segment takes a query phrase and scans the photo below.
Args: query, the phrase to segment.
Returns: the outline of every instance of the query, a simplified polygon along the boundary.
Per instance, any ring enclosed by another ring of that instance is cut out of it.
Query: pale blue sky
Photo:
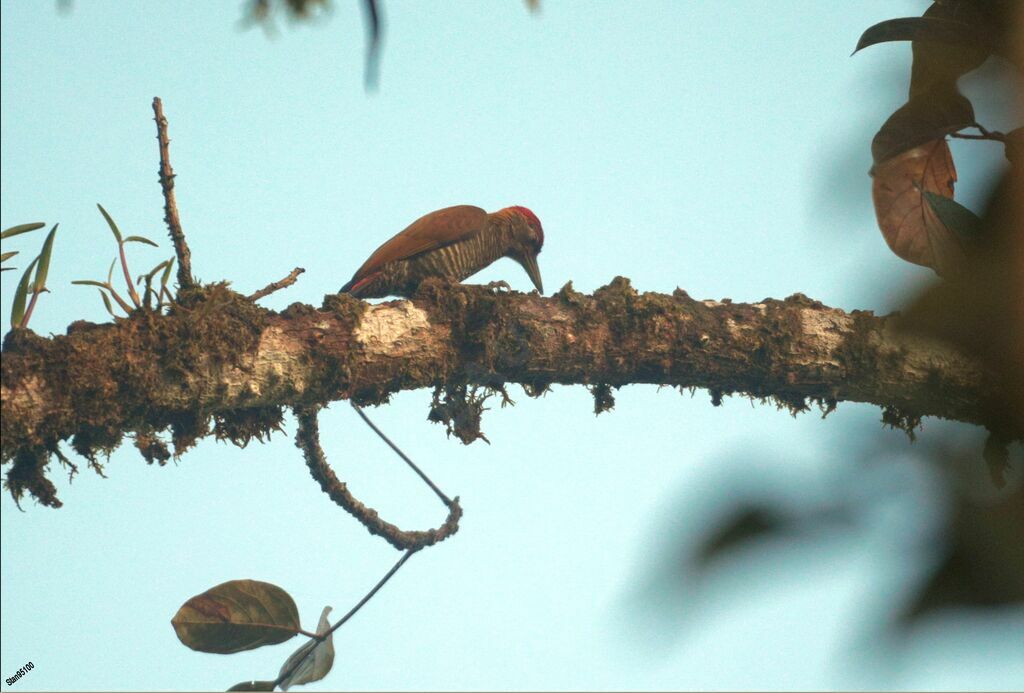
[[[101,201],[125,231],[161,239],[161,249],[131,248],[136,273],[171,255],[163,228],[151,99],[162,96],[169,121],[179,203],[197,277],[250,292],[302,265],[299,284],[263,302],[276,310],[296,301],[320,305],[378,244],[426,211],[452,204],[527,205],[542,218],[547,236],[539,264],[549,293],[569,282],[588,292],[623,274],[642,290],[749,301],[799,292],[845,309],[893,310],[930,274],[890,255],[875,226],[869,195],[870,136],[905,97],[910,47],[891,43],[848,57],[861,31],[879,20],[920,13],[923,2],[549,2],[534,16],[517,0],[441,3],[388,0],[379,92],[362,91],[363,27],[356,4],[341,1],[327,20],[297,27],[282,21],[277,39],[238,29],[239,3],[76,2],[68,14],[47,3],[4,1],[2,29],[2,223],[61,222],[48,286],[33,318],[33,330],[60,333],[73,319],[108,320],[95,292],[68,282],[103,275],[115,250],[94,204]],[[929,478],[899,434],[879,431],[876,409],[848,404],[824,421],[734,399],[712,409],[706,396],[637,386],[618,391],[615,411],[595,419],[586,390],[561,386],[539,401],[513,391],[517,407],[487,411],[483,427],[493,445],[462,446],[426,420],[429,392],[407,392],[370,414],[452,495],[461,495],[466,513],[459,535],[415,558],[337,637],[335,671],[314,689],[1013,688],[1024,680],[1017,636],[1024,624],[1020,609],[994,621],[963,614],[935,617],[894,653],[877,635],[880,617],[914,584],[906,548],[935,518]],[[298,642],[228,657],[197,654],[179,645],[168,622],[183,600],[229,578],[265,579],[291,591],[309,628],[327,603],[343,614],[398,557],[331,503],[312,482],[294,445],[291,418],[285,435],[244,450],[207,440],[166,469],[147,467],[129,444],[112,455],[105,481],[85,470],[71,485],[54,469],[63,510],[2,499],[2,678],[31,660],[35,667],[18,689],[222,689],[247,677],[271,678]],[[670,561],[673,538],[693,532],[738,490],[768,485],[805,504],[827,496],[859,463],[864,441],[877,438],[904,454],[882,465],[905,492],[879,502],[862,526],[718,566],[705,589],[684,603],[645,588]],[[358,496],[401,525],[425,529],[444,518],[438,503],[343,403],[322,415],[326,453]],[[976,207],[992,166],[963,160],[958,198]],[[522,269],[503,260],[473,279],[530,288]],[[993,128],[1005,127],[1006,103],[974,102]],[[4,324],[17,274],[3,273]],[[971,430],[927,421],[924,433],[952,430],[970,439]],[[41,237],[10,245],[31,257]]]

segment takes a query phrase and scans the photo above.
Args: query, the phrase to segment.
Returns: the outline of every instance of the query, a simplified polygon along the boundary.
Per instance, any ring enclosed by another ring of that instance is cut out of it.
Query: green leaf
[[[191,649],[204,652],[228,654],[283,642],[295,636],[301,628],[297,607],[291,596],[277,585],[253,580],[234,580],[223,583],[189,599],[180,608],[171,622],[180,641]]]
[[[116,317],[116,316],[112,308],[111,302],[106,292],[101,289],[99,292],[103,301],[105,307],[108,312],[112,317]]]
[[[106,284],[98,281],[92,280],[74,280],[70,283],[77,285],[95,286],[104,289],[108,288],[109,284]]]
[[[20,327],[24,317],[27,295],[29,291],[29,282],[32,271],[38,262],[39,258],[37,256],[30,264],[26,270],[16,289],[11,314],[11,325],[12,329]]]
[[[166,287],[169,280],[170,274],[175,261],[175,257],[171,257],[168,261],[168,263],[162,275],[161,280],[161,287],[164,288]]]
[[[139,275],[136,280],[137,284],[142,282],[143,279],[150,281],[160,270],[165,268],[170,261],[171,260],[165,260],[157,265],[147,273]]]
[[[13,226],[0,232],[0,239],[4,239],[24,233],[36,230],[45,226],[45,223],[41,222],[36,222]]]
[[[962,240],[971,241],[977,240],[983,232],[984,221],[969,209],[949,198],[924,189],[923,193],[929,205],[941,222]]]
[[[108,271],[108,276],[107,283],[109,286],[112,282],[112,277],[113,271],[117,261],[116,255],[112,262]]]
[[[136,242],[143,243],[155,247],[159,247],[157,243],[147,238],[137,235],[133,235],[123,239],[123,243]]]
[[[0,254],[0,262],[5,261],[18,254],[18,251],[11,251]]]
[[[53,244],[56,232],[59,224],[55,224],[46,239],[39,257],[39,265],[36,274],[33,289],[33,293],[41,293],[45,287]]]
[[[98,203],[96,204],[111,229],[119,245],[123,243],[122,236],[116,224],[104,208]]]

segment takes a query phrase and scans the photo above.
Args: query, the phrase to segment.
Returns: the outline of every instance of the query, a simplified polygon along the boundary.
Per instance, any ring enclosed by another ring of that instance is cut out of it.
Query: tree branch
[[[63,439],[88,458],[117,447],[123,435],[168,431],[178,455],[208,433],[241,444],[270,433],[282,420],[281,406],[315,406],[343,398],[363,405],[381,403],[398,390],[443,386],[458,394],[460,383],[495,388],[517,382],[536,395],[554,383],[592,385],[599,410],[612,406],[612,388],[636,382],[709,389],[714,403],[730,392],[772,399],[796,412],[815,401],[830,410],[839,401],[868,402],[886,409],[888,420],[911,430],[924,415],[985,425],[1003,400],[1002,386],[965,355],[898,329],[899,317],[830,308],[800,295],[752,304],[693,300],[680,289],[671,295],[635,292],[622,277],[589,295],[578,294],[568,285],[553,297],[494,293],[478,287],[443,285],[429,280],[414,299],[371,305],[344,295],[328,295],[320,310],[297,303],[279,314],[263,309],[220,284],[201,287],[164,316],[140,312],[113,324],[74,323],[66,336],[42,338],[25,329],[10,332],[4,343],[0,389],[3,462],[10,462],[23,450],[52,450]],[[22,453],[23,466],[7,474],[24,480],[41,457]],[[999,425],[1009,438],[1021,438],[1020,420]]]

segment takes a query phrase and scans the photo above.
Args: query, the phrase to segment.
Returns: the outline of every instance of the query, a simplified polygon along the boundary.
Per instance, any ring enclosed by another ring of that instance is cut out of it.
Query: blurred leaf
[[[1006,138],[1004,143],[1006,159],[1014,166],[1024,166],[1024,126],[1013,130],[1006,134]]]
[[[189,648],[204,652],[228,654],[283,642],[295,636],[301,628],[297,607],[289,594],[273,584],[252,580],[234,580],[223,583],[189,599],[181,607],[171,621],[179,640]]]
[[[528,9],[532,12],[540,12],[540,0],[525,0],[525,3]]]
[[[952,273],[961,264],[963,252],[958,239],[941,221],[929,205],[924,203],[923,192],[929,192],[952,199],[956,172],[948,146],[944,139],[937,139],[929,143],[904,152],[897,157],[873,167],[872,195],[879,228],[891,250],[899,257],[909,262],[930,267],[941,275]]]
[[[944,225],[962,239],[968,241],[976,240],[982,229],[982,221],[974,212],[951,199],[927,190],[923,191],[924,197],[933,211]]]
[[[1018,485],[1015,491],[995,501],[990,500],[981,502],[961,496],[953,520],[951,549],[917,597],[908,606],[902,616],[903,621],[912,622],[934,611],[955,606],[991,607],[1024,602],[1024,550],[1020,549],[1024,541],[1024,485]]]
[[[5,239],[17,235],[35,230],[44,227],[46,223],[40,222],[36,222],[13,226],[0,232],[0,239]]]
[[[321,642],[310,639],[296,650],[286,661],[279,672],[279,676],[283,675],[300,659],[305,658],[291,674],[283,679],[279,685],[286,692],[290,687],[320,680],[328,674],[333,666],[334,658],[333,633]],[[329,632],[331,625],[327,617],[332,610],[330,606],[325,606],[322,612],[316,633],[320,635]],[[311,650],[315,650],[309,656],[305,654]]]
[[[236,684],[227,690],[230,691],[275,691],[275,681],[263,681],[251,680]]]
[[[699,564],[705,565],[715,558],[731,549],[761,537],[779,533],[787,524],[777,513],[761,506],[750,506],[737,510],[731,520],[707,536],[694,555],[694,560]]]
[[[33,293],[40,293],[44,290],[47,277],[55,234],[59,224],[55,224],[45,241],[41,253],[33,288]]]
[[[368,90],[376,88],[379,77],[379,61],[382,26],[377,0],[363,0],[363,5],[365,9],[367,20],[367,31],[368,37],[364,73],[364,87]]]
[[[114,235],[119,244],[123,244],[122,236],[116,224],[111,217],[103,207],[103,206],[97,203],[98,208]]]
[[[981,216],[984,226],[977,243],[971,245],[962,271],[931,286],[915,299],[908,310],[903,311],[899,323],[903,329],[947,343],[979,362],[999,388],[993,401],[985,402],[986,426],[1013,439],[1024,435],[1024,234],[1020,233],[1024,210],[1024,171],[1011,167],[1004,175]]]
[[[37,256],[30,264],[26,270],[16,289],[11,314],[11,325],[12,329],[21,326],[24,317],[27,295],[29,291],[29,282],[32,271],[40,259]]]
[[[147,238],[138,235],[135,235],[124,238],[124,243],[134,242],[143,243],[155,247],[159,247],[157,243]]]
[[[0,254],[0,263],[7,260],[18,254],[19,251],[11,251]]]

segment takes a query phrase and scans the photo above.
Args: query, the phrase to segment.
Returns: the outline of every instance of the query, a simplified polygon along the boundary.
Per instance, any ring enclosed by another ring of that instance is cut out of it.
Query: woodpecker
[[[492,213],[472,205],[460,205],[434,211],[420,218],[379,247],[339,291],[360,298],[396,296],[410,297],[422,281],[430,277],[442,277],[458,283],[503,257],[511,258],[523,267],[538,292],[544,293],[537,258],[543,244],[544,236],[540,220],[533,212],[522,206],[508,207]]]

